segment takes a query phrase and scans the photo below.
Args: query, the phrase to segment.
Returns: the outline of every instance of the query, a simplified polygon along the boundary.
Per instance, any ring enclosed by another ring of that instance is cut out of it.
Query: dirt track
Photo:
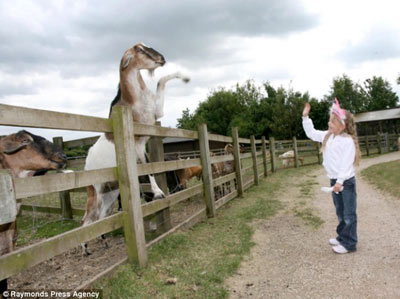
[[[247,260],[243,262],[236,275],[225,282],[233,298],[400,298],[400,201],[375,189],[361,178],[359,171],[373,164],[400,159],[400,153],[396,152],[374,158],[363,160],[357,170],[358,214],[358,249],[355,253],[339,255],[333,253],[328,243],[329,238],[334,237],[337,221],[331,197],[321,191],[319,187],[328,185],[328,180],[322,167],[302,178],[282,193],[282,201],[286,203],[286,208],[272,219],[255,223],[255,232],[253,239],[256,244]],[[303,220],[293,215],[293,208],[299,198],[301,182],[314,180],[313,189],[314,199],[311,204],[316,214],[326,222],[318,230],[305,225]]]

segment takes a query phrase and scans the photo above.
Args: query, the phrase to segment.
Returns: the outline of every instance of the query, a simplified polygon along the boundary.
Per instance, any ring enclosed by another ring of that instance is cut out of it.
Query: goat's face
[[[166,62],[162,54],[151,48],[146,46],[142,42],[134,46],[126,51],[125,52],[122,58],[120,66],[120,71],[127,71],[132,68],[141,69],[147,69],[151,74],[158,67],[163,66]]]
[[[62,150],[58,146],[39,136],[35,135],[23,130],[5,137],[0,140],[0,161],[3,168],[10,168],[13,174],[17,177],[23,171],[42,171],[53,169],[59,169],[65,167],[66,163],[66,156]]]
[[[227,154],[232,154],[233,152],[233,148],[232,144],[227,144],[224,149],[224,153]]]

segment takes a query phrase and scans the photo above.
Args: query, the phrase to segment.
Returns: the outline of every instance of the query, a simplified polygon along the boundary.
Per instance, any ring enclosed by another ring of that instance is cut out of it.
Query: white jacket
[[[355,159],[355,147],[353,139],[348,134],[343,134],[335,136],[332,134],[327,141],[326,146],[323,152],[323,165],[327,173],[327,176],[331,179],[337,179],[337,183],[343,184],[344,181],[354,176],[355,172],[353,164]],[[314,141],[322,143],[328,131],[323,131],[315,130],[311,119],[308,116],[303,118],[303,127],[307,137]]]

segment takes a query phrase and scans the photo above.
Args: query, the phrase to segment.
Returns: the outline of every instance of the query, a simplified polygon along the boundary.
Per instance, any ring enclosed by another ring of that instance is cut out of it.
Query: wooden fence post
[[[240,148],[238,132],[238,128],[234,127],[233,129],[232,127],[233,148],[234,159],[235,163],[235,169],[237,180],[237,185],[238,197],[242,197],[244,189],[243,182],[242,172],[240,154]]]
[[[385,142],[385,152],[390,152],[389,137],[387,132],[383,134],[383,135]]]
[[[297,141],[296,137],[293,137],[293,147],[295,163],[295,168],[298,168],[299,166],[299,159],[298,154]]]
[[[266,143],[265,136],[262,136],[262,148],[263,162],[264,172],[264,176],[266,177],[268,176],[267,165],[267,160]]]
[[[381,136],[378,132],[377,136],[377,140],[378,152],[380,154],[382,154],[382,149],[381,140]]]
[[[270,145],[270,150],[271,164],[271,168],[272,172],[276,172],[276,163],[275,146],[275,142],[274,137],[270,137],[269,139]]]
[[[162,139],[163,138],[154,136],[149,139],[148,144],[148,150],[151,162],[160,162],[160,161],[164,162],[164,151]],[[156,213],[156,215],[152,217],[156,218],[157,224],[157,230],[159,233],[163,233],[167,231],[172,228],[170,213],[170,208],[165,209],[160,211]],[[166,194],[168,194],[168,189],[166,176],[165,172],[160,174],[155,174],[155,178],[158,185],[162,190]],[[159,126],[162,124],[158,121],[155,125]]]
[[[61,191],[63,192],[59,192],[60,204],[63,219],[73,219],[72,206],[71,204],[70,191]],[[53,143],[57,145],[63,150],[63,138],[61,137],[54,137],[53,139]]]
[[[147,253],[142,214],[137,165],[136,166],[137,158],[135,149],[134,126],[131,107],[123,106],[113,106],[112,118],[115,146],[117,161],[117,168],[120,192],[123,210],[124,233],[126,244],[126,248],[129,262],[138,262],[140,266],[144,267],[147,263]]]
[[[257,161],[257,155],[256,151],[255,138],[253,134],[250,138],[251,144],[252,158],[253,166],[254,184],[257,185],[259,184],[258,170]]]
[[[320,149],[321,151],[321,146],[319,142],[316,142],[317,156],[318,160],[318,164],[321,164],[322,160],[321,162],[321,154]]]
[[[0,226],[7,223],[14,222],[17,216],[17,208],[16,199],[13,182],[11,172],[5,169],[0,170]]]
[[[365,142],[366,148],[367,156],[369,156],[369,139],[367,134],[365,137]]]
[[[213,181],[212,174],[212,168],[211,164],[210,155],[208,135],[207,128],[206,124],[201,124],[198,129],[199,137],[200,156],[201,160],[202,168],[203,182],[204,192],[207,209],[207,213],[208,217],[214,217],[216,209],[215,206],[215,201]]]

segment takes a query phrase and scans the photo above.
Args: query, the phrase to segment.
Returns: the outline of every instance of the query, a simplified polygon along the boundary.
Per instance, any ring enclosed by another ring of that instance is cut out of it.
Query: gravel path
[[[357,252],[343,255],[334,254],[328,243],[329,238],[334,237],[337,221],[331,196],[319,190],[321,186],[327,186],[329,182],[322,167],[302,178],[282,193],[281,199],[287,207],[274,218],[255,223],[255,232],[253,239],[256,244],[248,258],[243,262],[236,275],[228,279],[226,283],[232,298],[375,298],[400,298],[400,200],[379,191],[361,179],[359,171],[374,164],[400,159],[400,151],[374,158],[363,160],[357,170],[358,214],[358,234],[359,240]],[[303,220],[293,215],[293,208],[299,200],[300,189],[303,183],[310,180],[318,184],[310,185],[314,199],[308,203],[313,207],[314,214],[326,221],[318,230],[304,224]]]

